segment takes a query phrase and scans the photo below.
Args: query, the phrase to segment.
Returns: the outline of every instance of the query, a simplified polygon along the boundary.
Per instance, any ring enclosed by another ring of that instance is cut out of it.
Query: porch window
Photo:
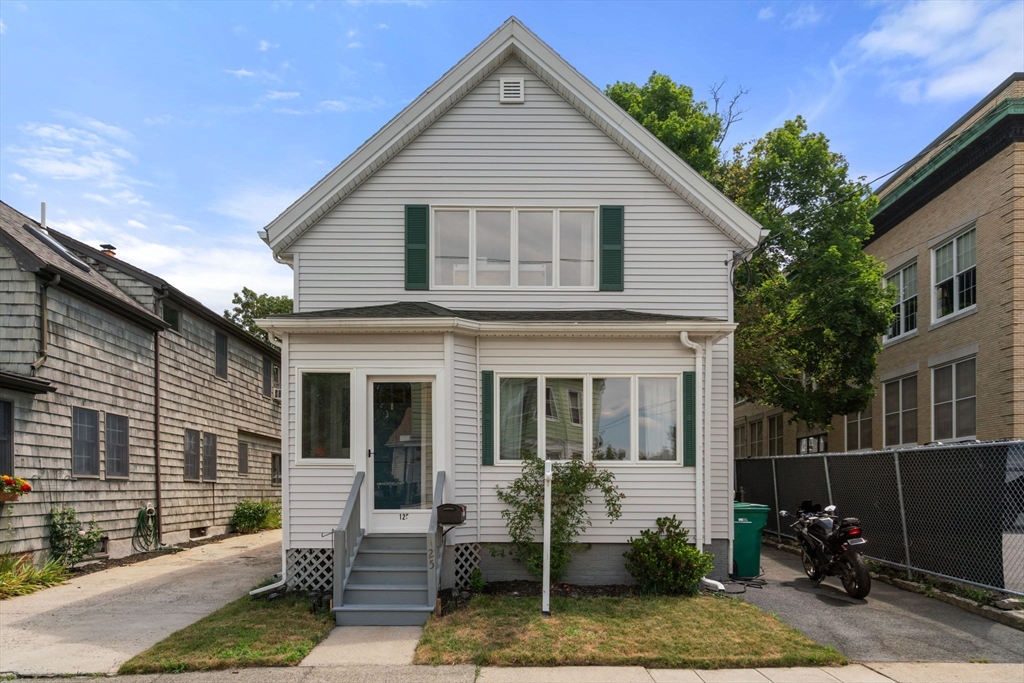
[[[563,378],[547,377],[545,381],[545,390],[549,403],[545,428],[545,451],[547,459],[555,460],[584,459],[584,434],[579,407],[579,397],[583,391],[584,380],[580,378]],[[576,418],[574,422],[571,399],[572,395],[577,397]]]
[[[631,447],[632,407],[630,378],[594,378],[592,382],[593,400],[593,423],[592,446],[594,460],[619,461],[628,460]]]
[[[351,404],[350,375],[346,373],[301,373],[302,458],[321,459],[350,459],[350,408]]]
[[[537,423],[537,378],[501,378],[499,384],[499,409],[500,459],[505,460],[521,460],[527,458],[536,457],[538,440]]]
[[[652,377],[640,377],[638,381],[638,417],[639,459],[649,461],[671,461],[676,459],[677,447],[678,383],[676,378]]]

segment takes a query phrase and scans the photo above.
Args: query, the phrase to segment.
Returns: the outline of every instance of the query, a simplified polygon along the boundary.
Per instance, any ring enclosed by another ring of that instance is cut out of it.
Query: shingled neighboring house
[[[276,381],[280,359],[277,348],[251,335],[160,278],[117,259],[112,248],[102,252],[46,227],[0,202],[0,471],[30,480],[35,490],[3,511],[13,529],[12,552],[38,552],[48,548],[48,513],[53,505],[72,505],[84,521],[95,520],[106,533],[101,551],[115,557],[131,554],[139,511],[152,505],[164,544],[180,543],[192,538],[225,533],[236,501],[243,498],[277,498],[280,494],[280,408]]]

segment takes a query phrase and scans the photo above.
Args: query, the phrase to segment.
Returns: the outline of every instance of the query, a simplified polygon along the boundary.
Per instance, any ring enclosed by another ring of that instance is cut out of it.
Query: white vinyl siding
[[[728,319],[730,315],[726,255],[736,244],[515,59],[509,60],[455,105],[289,247],[288,252],[296,254],[296,311],[304,311],[405,301],[426,301],[444,306],[486,309],[622,308]],[[530,209],[619,205],[625,208],[625,283],[623,292],[564,290],[457,289],[406,291],[404,287],[404,206],[410,204]],[[525,77],[530,95],[524,104],[511,107],[497,103],[498,76]]]

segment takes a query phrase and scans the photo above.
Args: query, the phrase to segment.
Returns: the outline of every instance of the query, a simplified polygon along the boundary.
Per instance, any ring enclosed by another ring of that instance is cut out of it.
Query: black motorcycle
[[[871,586],[870,572],[858,548],[867,542],[862,536],[862,530],[859,518],[851,517],[840,519],[834,514],[836,508],[833,504],[825,508],[806,500],[800,504],[798,520],[790,527],[795,530],[800,543],[803,567],[808,577],[819,584],[827,576],[838,576],[848,594],[854,598],[861,599],[869,594]],[[791,515],[783,510],[778,513],[783,518]]]

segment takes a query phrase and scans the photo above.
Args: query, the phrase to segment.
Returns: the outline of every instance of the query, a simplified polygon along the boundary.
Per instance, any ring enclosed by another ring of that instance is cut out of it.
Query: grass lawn
[[[309,600],[304,596],[289,595],[272,601],[255,600],[247,596],[228,604],[197,622],[177,632],[126,662],[119,670],[120,674],[175,672],[265,666],[295,666],[335,627],[332,615],[312,615]]]
[[[513,597],[474,595],[468,606],[442,618],[431,617],[417,649],[414,664],[474,664],[480,666],[635,665],[659,668],[717,668],[783,666],[817,666],[847,664],[847,660],[835,649],[819,645],[772,616],[738,599],[705,596],[690,598],[664,597],[621,598],[604,597],[575,599],[552,597],[550,619],[540,615],[540,598]]]

